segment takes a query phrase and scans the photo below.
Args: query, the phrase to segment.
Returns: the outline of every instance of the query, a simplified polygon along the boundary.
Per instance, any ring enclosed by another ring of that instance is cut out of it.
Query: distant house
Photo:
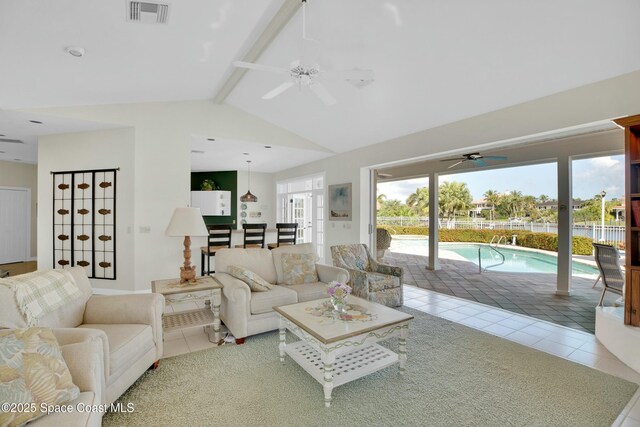
[[[490,205],[485,198],[482,198],[471,201],[471,208],[469,212],[469,216],[473,218],[478,218],[483,217],[482,212],[486,210],[489,211],[492,209],[491,203]]]

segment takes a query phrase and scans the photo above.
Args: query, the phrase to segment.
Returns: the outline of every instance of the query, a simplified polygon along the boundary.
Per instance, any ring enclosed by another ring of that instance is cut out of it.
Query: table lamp
[[[201,214],[200,208],[183,207],[176,208],[169,224],[165,232],[166,236],[179,237],[184,236],[184,263],[180,270],[180,284],[195,283],[196,271],[196,267],[192,265],[190,261],[191,257],[191,252],[190,248],[191,242],[191,236],[208,236],[208,231]]]

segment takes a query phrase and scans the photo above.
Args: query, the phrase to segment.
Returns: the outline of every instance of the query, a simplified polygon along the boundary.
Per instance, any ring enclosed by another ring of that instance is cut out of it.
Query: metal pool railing
[[[501,257],[501,261],[497,263],[488,266],[483,269],[482,264],[481,252],[483,245],[478,246],[478,257],[479,273],[485,272],[490,268],[496,267],[504,264],[506,258],[503,253],[498,250],[498,246],[504,238],[506,243],[506,238],[503,236],[494,235],[488,245],[489,248],[497,253]]]

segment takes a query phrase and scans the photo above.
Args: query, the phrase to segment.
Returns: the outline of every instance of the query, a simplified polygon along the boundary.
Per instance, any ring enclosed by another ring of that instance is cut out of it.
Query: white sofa
[[[335,280],[346,283],[350,277],[346,269],[316,263],[316,270],[319,280],[318,282],[295,285],[284,285],[281,259],[282,253],[317,253],[312,243],[283,246],[272,250],[251,248],[247,249],[223,249],[216,252],[215,263],[215,277],[224,287],[222,292],[221,319],[236,339],[236,343],[241,344],[247,336],[253,335],[277,329],[279,324],[272,307],[328,297],[326,291],[328,283]],[[242,267],[252,271],[274,286],[271,290],[263,292],[252,292],[247,284],[227,273],[227,267],[231,265]]]
[[[103,352],[102,359],[104,363],[102,389],[102,403],[109,404],[113,402],[137,380],[144,372],[161,358],[163,350],[162,317],[164,306],[164,296],[155,293],[108,296],[92,295],[92,288],[84,269],[79,266],[69,269],[82,295],[71,303],[43,316],[35,326],[50,327],[61,345],[70,342],[96,341],[101,343]],[[26,323],[16,304],[13,292],[9,287],[0,286],[0,328],[27,328]],[[74,364],[64,355],[68,365]]]

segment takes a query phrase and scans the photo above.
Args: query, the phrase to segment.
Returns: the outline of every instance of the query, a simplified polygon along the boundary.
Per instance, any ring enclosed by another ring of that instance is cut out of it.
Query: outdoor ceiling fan
[[[332,105],[337,102],[335,98],[320,81],[322,78],[341,78],[361,87],[373,81],[373,71],[361,69],[343,70],[327,70],[323,69],[317,64],[313,65],[303,64],[300,59],[295,59],[290,63],[289,68],[285,68],[241,61],[236,61],[232,64],[237,67],[260,71],[265,71],[284,75],[288,76],[288,80],[273,89],[262,96],[262,99],[271,99],[283,93],[290,88],[297,85],[301,91],[303,87],[307,87],[326,105]],[[302,0],[302,41],[311,40],[306,37],[306,0]]]
[[[460,157],[447,159],[443,159],[440,161],[457,161],[447,168],[450,169],[463,163],[468,161],[472,161],[475,166],[487,166],[487,163],[483,160],[497,160],[502,161],[508,158],[505,156],[484,156],[477,152],[473,153],[464,154]]]

